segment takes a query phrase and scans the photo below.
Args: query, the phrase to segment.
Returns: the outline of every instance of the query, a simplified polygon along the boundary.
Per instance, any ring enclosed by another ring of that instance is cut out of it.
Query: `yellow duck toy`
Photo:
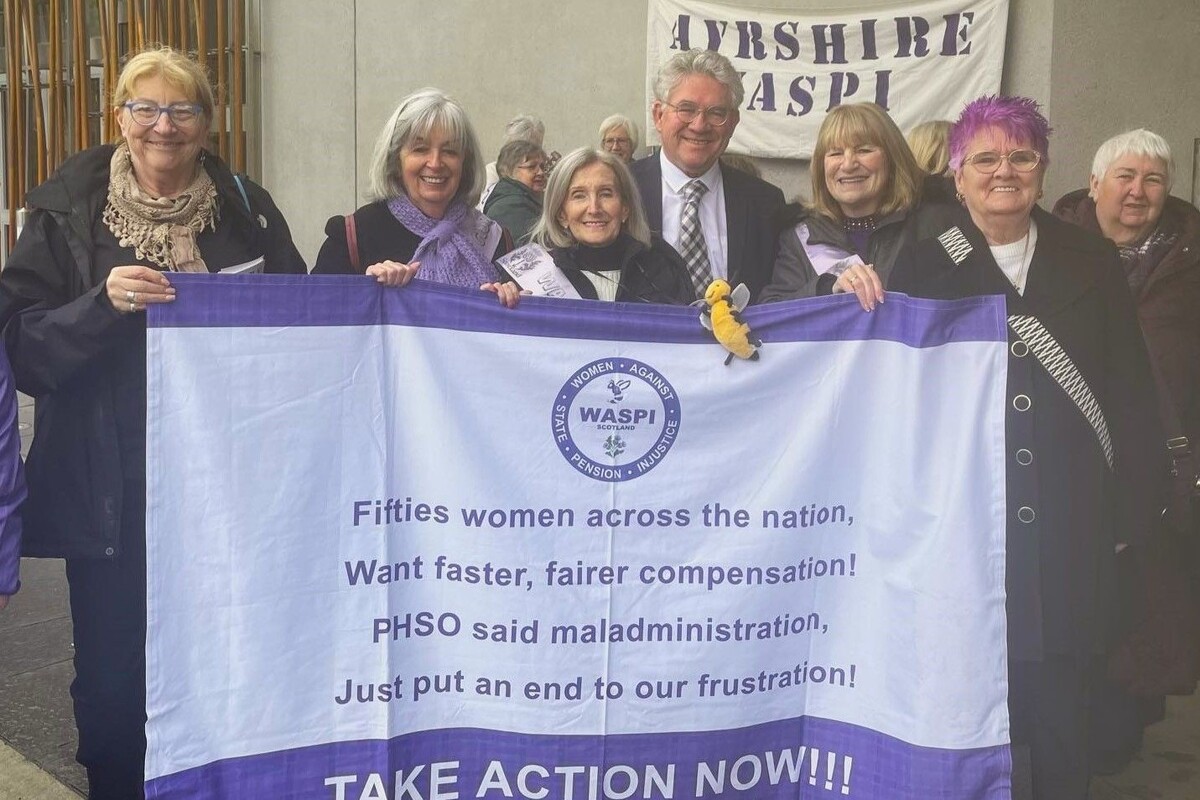
[[[759,360],[758,348],[763,344],[742,319],[740,312],[749,302],[749,291],[743,283],[733,290],[725,280],[716,279],[711,282],[704,295],[703,304],[700,319],[703,326],[712,332],[717,340],[729,353],[724,363],[729,366],[734,356],[749,360]]]

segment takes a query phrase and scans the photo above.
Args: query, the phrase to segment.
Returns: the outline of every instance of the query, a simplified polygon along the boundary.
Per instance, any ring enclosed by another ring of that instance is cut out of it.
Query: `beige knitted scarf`
[[[109,190],[102,219],[123,247],[134,247],[137,258],[148,260],[161,269],[180,272],[207,272],[207,267],[200,254],[197,244],[197,234],[206,228],[215,229],[216,217],[216,189],[206,170],[199,168],[196,177],[184,192],[173,198],[153,198],[142,191],[135,178],[128,145],[124,142],[116,148],[111,160]]]

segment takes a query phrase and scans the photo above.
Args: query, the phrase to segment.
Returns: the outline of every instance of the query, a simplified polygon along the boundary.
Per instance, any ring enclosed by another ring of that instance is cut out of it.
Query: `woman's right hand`
[[[845,270],[837,279],[832,289],[832,293],[852,293],[856,295],[863,309],[868,312],[873,311],[877,304],[884,302],[884,290],[881,282],[872,265],[864,264],[854,264]]]
[[[386,260],[372,265],[366,269],[365,274],[376,277],[377,281],[385,286],[400,287],[407,285],[416,274],[420,266],[420,262],[415,261],[409,264]]]
[[[167,303],[175,300],[175,291],[164,273],[148,267],[132,265],[114,267],[106,279],[105,287],[107,296],[115,310],[122,314],[129,314],[145,310],[149,303]]]

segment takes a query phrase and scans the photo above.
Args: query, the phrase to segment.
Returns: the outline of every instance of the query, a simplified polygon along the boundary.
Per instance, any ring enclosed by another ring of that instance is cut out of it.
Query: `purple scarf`
[[[490,261],[490,255],[483,252],[491,231],[493,223],[476,210],[457,200],[449,206],[444,217],[439,220],[428,217],[403,194],[388,201],[388,209],[399,222],[423,239],[411,259],[422,264],[417,277],[424,280],[466,288],[478,289],[480,285],[497,280],[497,271]]]

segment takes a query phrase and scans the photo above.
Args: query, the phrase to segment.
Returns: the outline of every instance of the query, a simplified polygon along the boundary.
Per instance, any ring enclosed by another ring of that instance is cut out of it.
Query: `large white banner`
[[[509,312],[490,295],[425,284],[386,290],[367,278],[179,275],[177,303],[152,309],[148,340],[148,798],[328,798],[332,800],[515,798],[1004,798],[1010,796],[1004,600],[1004,457],[1005,315],[999,297],[940,304],[893,295],[871,315],[844,297],[752,307],[745,315],[765,341],[760,361],[731,364],[690,309],[529,298]]]
[[[730,152],[775,158],[811,158],[819,126],[828,110],[845,103],[874,102],[887,109],[903,132],[926,120],[956,118],[967,101],[1000,90],[1009,0],[906,0],[902,2],[832,4],[827,11],[771,11],[739,5],[683,0],[652,0],[649,4],[647,46],[647,102],[654,99],[653,82],[660,66],[678,51],[697,48],[717,51],[728,57],[742,75],[745,93],[740,122],[729,147]],[[658,142],[651,120],[648,128],[652,142]]]

